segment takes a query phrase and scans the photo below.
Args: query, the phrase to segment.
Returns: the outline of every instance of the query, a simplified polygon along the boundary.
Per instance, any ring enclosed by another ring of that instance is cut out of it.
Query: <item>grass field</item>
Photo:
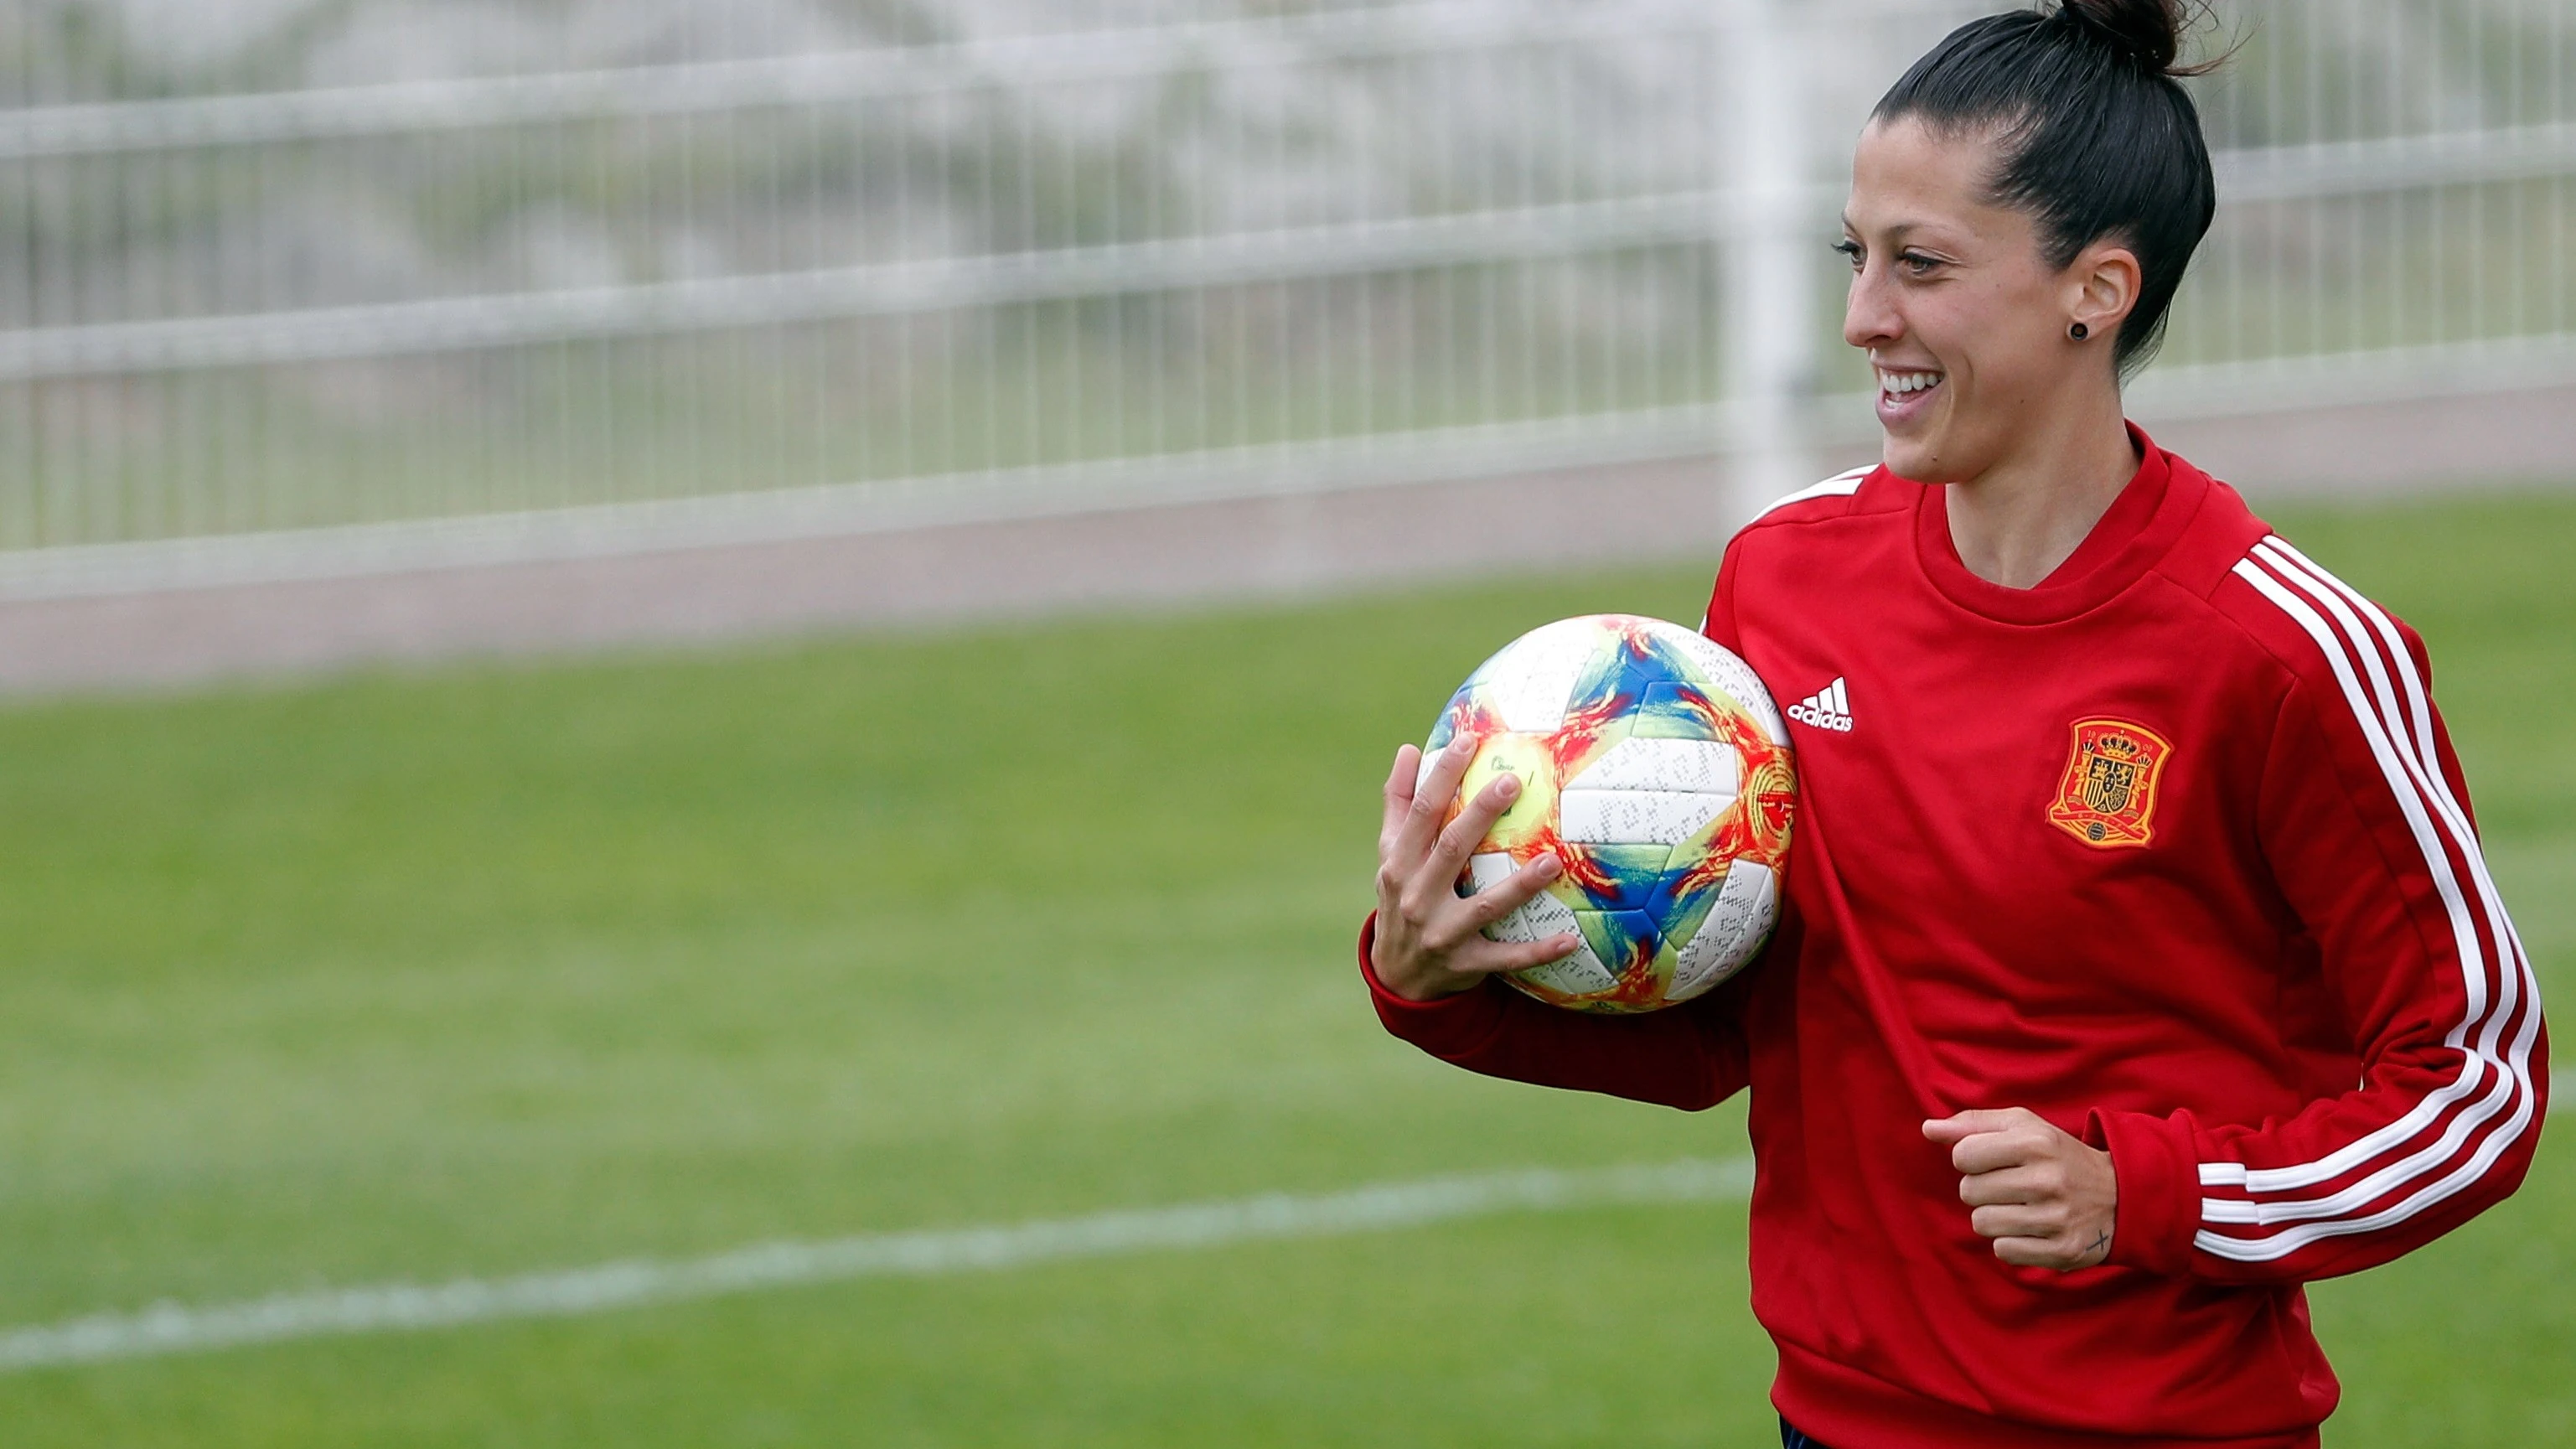
[[[1696,618],[1704,576],[1682,569],[1259,611],[402,677],[0,711],[0,1326],[329,1285],[489,1275],[888,1229],[1002,1221],[1489,1168],[1734,1157],[1744,1149],[1738,1109],[1695,1116],[1484,1081],[1433,1064],[1378,1031],[1350,967],[1385,759],[1492,645],[1543,619],[1608,606]],[[774,1292],[580,1318],[358,1337],[0,1375],[0,1440],[10,1445],[1759,1445],[1771,1354],[1745,1308],[1741,1206],[1721,1205],[1508,1216],[1425,1229]],[[2422,628],[2507,894],[2553,988],[2576,981],[2576,497],[2285,515],[2291,536]],[[2576,1444],[2576,1159],[2545,1150],[2523,1195],[2395,1268],[2317,1289],[2319,1325],[2349,1384],[2333,1445]]]

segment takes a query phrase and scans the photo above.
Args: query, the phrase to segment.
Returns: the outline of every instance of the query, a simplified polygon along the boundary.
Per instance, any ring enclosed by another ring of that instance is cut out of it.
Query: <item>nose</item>
[[[1843,337],[1847,344],[1862,351],[1886,346],[1902,338],[1905,323],[1896,302],[1886,269],[1873,259],[1853,275],[1848,291]]]

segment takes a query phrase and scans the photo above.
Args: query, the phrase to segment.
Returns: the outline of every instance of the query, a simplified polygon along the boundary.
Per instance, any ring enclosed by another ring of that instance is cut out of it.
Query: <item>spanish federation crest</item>
[[[2047,811],[2049,820],[2084,844],[2105,848],[2148,845],[2152,837],[2151,823],[2159,774],[2173,747],[2155,732],[2128,721],[2097,718],[2075,722],[2073,751],[2056,796]]]

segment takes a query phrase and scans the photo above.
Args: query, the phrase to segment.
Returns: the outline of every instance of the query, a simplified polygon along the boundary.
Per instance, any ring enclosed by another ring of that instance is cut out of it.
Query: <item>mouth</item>
[[[1946,374],[1936,369],[1879,367],[1875,368],[1880,388],[1876,400],[1876,411],[1883,425],[1896,426],[1915,420],[1928,411],[1946,380]]]

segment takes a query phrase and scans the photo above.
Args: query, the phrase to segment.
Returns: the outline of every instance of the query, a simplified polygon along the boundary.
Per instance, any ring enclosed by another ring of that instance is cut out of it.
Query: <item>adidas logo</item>
[[[1815,728],[1840,732],[1850,732],[1853,728],[1853,722],[1848,706],[1845,679],[1838,676],[1824,689],[1787,709],[1790,718]]]

